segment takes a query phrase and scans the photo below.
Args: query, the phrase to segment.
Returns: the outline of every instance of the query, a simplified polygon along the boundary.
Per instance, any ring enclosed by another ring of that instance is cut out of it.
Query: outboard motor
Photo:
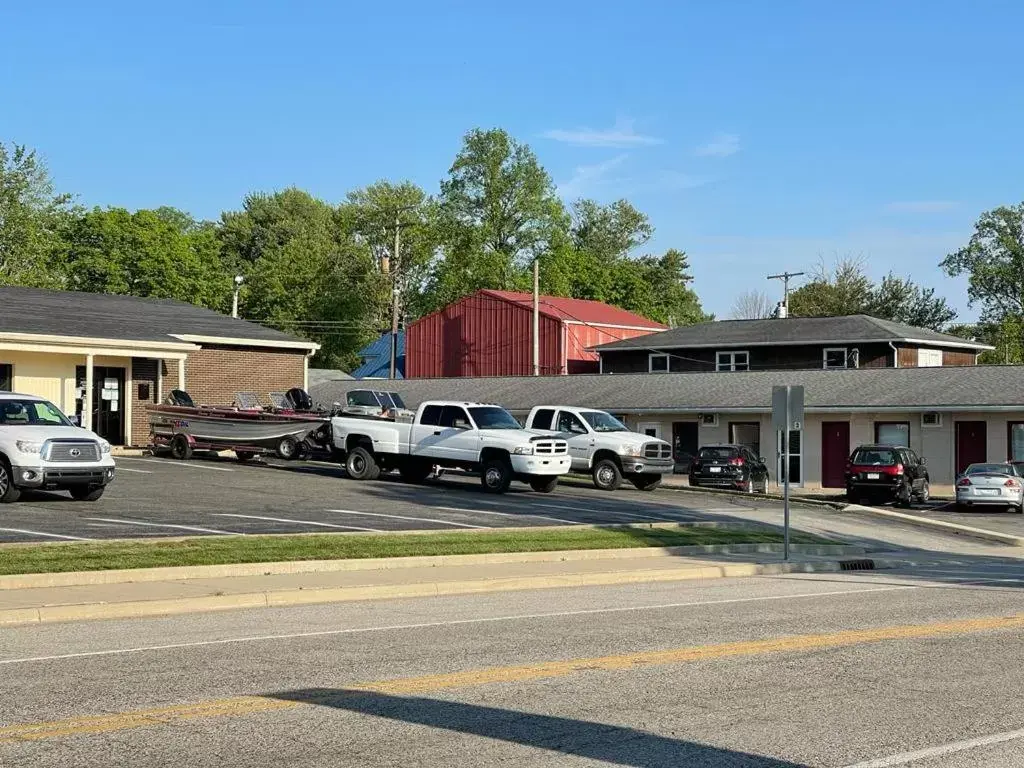
[[[287,392],[286,396],[296,411],[307,412],[313,410],[313,401],[309,394],[301,388],[296,387],[291,389]]]
[[[194,408],[195,406],[191,397],[185,390],[174,389],[169,393],[165,399],[165,402],[170,405],[182,407]]]

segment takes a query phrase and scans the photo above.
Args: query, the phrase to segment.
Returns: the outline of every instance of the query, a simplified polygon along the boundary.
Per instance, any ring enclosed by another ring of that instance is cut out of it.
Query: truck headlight
[[[110,454],[112,449],[111,444],[107,441],[102,438],[99,442],[101,453],[105,455]]]
[[[533,446],[518,446],[513,449],[513,454],[518,455],[532,455],[534,452]]]
[[[620,455],[629,456],[642,456],[642,446],[633,444],[627,444],[621,446],[619,451]]]
[[[20,452],[28,454],[40,454],[42,449],[43,443],[30,441],[16,441],[16,447]]]

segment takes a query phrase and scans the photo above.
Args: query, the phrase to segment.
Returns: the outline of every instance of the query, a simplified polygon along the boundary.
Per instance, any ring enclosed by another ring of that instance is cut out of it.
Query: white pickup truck
[[[0,396],[0,503],[17,501],[23,489],[67,490],[75,500],[94,501],[101,497],[107,484],[114,478],[115,470],[110,444],[92,432],[73,425],[56,406],[39,397],[2,392]]]
[[[342,415],[331,418],[333,441],[336,456],[343,461],[350,477],[359,480],[375,480],[382,471],[398,470],[405,481],[423,482],[435,467],[464,469],[479,473],[484,491],[504,494],[514,478],[527,483],[536,491],[547,493],[555,490],[559,477],[571,470],[566,440],[557,436],[524,430],[514,417],[500,406],[478,403],[432,401],[421,404],[412,418],[399,415],[376,416]]]
[[[566,406],[539,406],[532,409],[526,421],[526,428],[559,435],[567,440],[573,472],[585,472],[591,474],[595,486],[602,490],[617,490],[625,476],[639,490],[653,490],[661,484],[663,474],[674,472],[674,460],[671,445],[663,440],[631,431],[617,419],[604,411]]]

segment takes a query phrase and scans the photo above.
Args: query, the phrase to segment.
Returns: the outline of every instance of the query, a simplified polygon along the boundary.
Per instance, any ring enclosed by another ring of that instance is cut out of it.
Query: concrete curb
[[[10,590],[231,577],[354,571],[387,570],[421,567],[462,566],[513,563],[560,562],[673,557],[707,554],[781,554],[782,544],[766,543],[749,544],[705,545],[576,550],[556,550],[531,552],[323,560],[311,560],[213,565],[8,575],[0,577],[0,591]],[[861,547],[845,545],[792,544],[791,551],[796,554],[819,556],[862,556],[867,551]]]
[[[1024,546],[1024,537],[1016,536],[946,521],[932,519],[895,511],[863,506],[854,504],[843,507],[843,511],[867,514],[899,521],[920,527],[956,533],[983,540],[992,541],[1018,547]]]
[[[517,590],[610,585],[636,583],[747,577],[793,573],[833,573],[845,570],[840,560],[818,562],[753,564],[749,563],[681,567],[676,569],[641,570],[549,576],[537,576],[375,586],[370,585],[317,589],[294,589],[231,595],[218,595],[125,602],[43,606],[0,610],[0,626],[122,618],[138,618],[220,610],[291,606],[339,602],[436,596]],[[873,566],[878,569],[896,566],[883,560],[873,560]]]

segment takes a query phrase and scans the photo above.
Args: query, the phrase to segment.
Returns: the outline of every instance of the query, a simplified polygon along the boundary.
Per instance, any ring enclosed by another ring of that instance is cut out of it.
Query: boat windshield
[[[502,408],[493,406],[475,407],[469,409],[471,416],[479,429],[522,429],[521,425],[512,415]]]
[[[26,399],[5,399],[0,401],[0,425],[37,426],[73,426],[60,410],[50,402],[42,400]]]
[[[347,393],[347,406],[354,406],[382,407],[382,405],[375,392],[368,390],[354,390]]]
[[[613,416],[605,412],[597,411],[580,411],[581,415],[593,429],[597,433],[611,432],[628,431],[630,430],[620,421]]]
[[[400,395],[396,392],[379,392],[377,394],[383,405],[387,407],[399,410],[406,410],[406,407]]]

